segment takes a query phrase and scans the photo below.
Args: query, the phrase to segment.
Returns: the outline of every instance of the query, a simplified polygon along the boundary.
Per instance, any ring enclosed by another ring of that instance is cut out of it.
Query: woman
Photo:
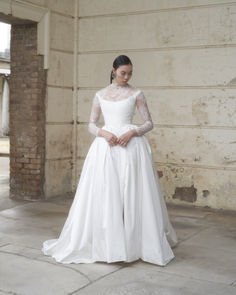
[[[144,134],[153,128],[153,124],[144,93],[138,88],[131,86],[128,82],[132,75],[132,62],[126,55],[120,55],[113,61],[110,84],[104,88],[97,91],[93,99],[88,130],[96,136],[89,149],[85,159],[75,196],[66,221],[58,239],[47,240],[43,244],[42,252],[46,255],[50,255],[60,263],[92,263],[98,261],[110,262],[122,261],[131,262],[139,259],[148,262],[163,266],[173,259],[174,255],[171,248],[177,244],[176,234],[170,222],[166,206],[154,163],[151,149],[148,141]],[[132,124],[133,115],[136,105],[144,122],[139,126]],[[97,125],[101,112],[103,115],[105,124],[101,129]]]

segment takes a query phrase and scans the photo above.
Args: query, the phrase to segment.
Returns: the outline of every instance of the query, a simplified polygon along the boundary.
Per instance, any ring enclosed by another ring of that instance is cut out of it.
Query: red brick
[[[13,24],[11,30],[11,64],[10,87],[10,170],[11,177],[10,188],[10,194],[11,198],[32,199],[43,199],[44,171],[45,145],[45,101],[46,79],[46,71],[43,67],[43,57],[37,54],[37,24],[25,24],[23,25]]]
[[[39,164],[24,164],[24,168],[33,169],[40,169],[41,167],[41,165]]]

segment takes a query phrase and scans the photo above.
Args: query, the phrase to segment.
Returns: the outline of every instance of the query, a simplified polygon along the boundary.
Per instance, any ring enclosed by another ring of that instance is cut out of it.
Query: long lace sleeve
[[[138,94],[138,95],[136,99],[136,104],[139,112],[144,122],[141,126],[135,128],[138,136],[140,136],[153,129],[153,124],[151,116],[148,108],[146,99],[142,91]]]
[[[88,126],[88,131],[96,136],[98,136],[98,132],[101,128],[98,127],[97,124],[99,120],[101,112],[101,109],[97,94],[96,93],[93,99],[91,110],[89,123]]]

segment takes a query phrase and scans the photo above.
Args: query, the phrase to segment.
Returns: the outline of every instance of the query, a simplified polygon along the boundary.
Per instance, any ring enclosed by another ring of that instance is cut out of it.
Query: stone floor
[[[231,212],[216,212],[204,209],[168,206],[169,216],[178,236],[180,243],[174,250],[175,258],[165,267],[144,262],[140,260],[130,263],[121,262],[113,263],[98,262],[91,264],[62,264],[55,262],[53,258],[43,255],[41,251],[42,244],[45,239],[57,238],[66,219],[72,200],[59,200],[40,202],[25,202],[9,200],[7,208],[0,211],[0,295],[5,294],[54,295],[67,294],[163,294],[174,295],[197,294],[210,294],[219,295],[236,294],[236,214]]]
[[[130,263],[121,262],[113,263],[98,262],[91,264],[59,264],[51,257],[43,255],[41,248],[44,240],[58,237],[66,218],[73,199],[61,199],[37,202],[18,201],[9,199],[9,159],[0,157],[0,270],[0,294],[30,295],[93,294],[117,295],[124,294],[193,295],[209,294],[220,295],[236,294],[236,212],[228,212],[205,209],[183,207],[168,205],[169,216],[178,236],[179,242],[178,246],[173,249],[175,257],[169,264],[164,267],[144,262],[140,260]]]

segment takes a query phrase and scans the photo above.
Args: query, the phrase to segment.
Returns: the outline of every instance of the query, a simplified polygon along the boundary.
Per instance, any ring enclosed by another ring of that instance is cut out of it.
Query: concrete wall
[[[109,84],[109,75],[114,58],[120,54],[128,54],[134,65],[134,73],[130,83],[141,88],[145,93],[155,126],[153,130],[146,135],[150,141],[156,165],[167,202],[231,209],[236,210],[236,168],[235,97],[236,79],[235,75],[236,61],[236,1],[216,0],[161,0],[157,1],[149,0],[118,1],[114,0],[78,0],[78,11],[75,5],[76,0],[32,0],[27,2],[51,9],[51,20],[49,68],[47,82],[46,113],[46,148],[45,193],[47,198],[69,192],[75,188],[87,151],[94,137],[88,133],[87,128],[92,98],[97,90]],[[133,123],[142,123],[137,112]],[[75,126],[74,108],[77,107],[77,125]],[[77,176],[72,183],[74,169],[78,167]],[[78,33],[74,31],[78,24]],[[72,145],[76,139],[78,145]],[[100,125],[104,122],[101,116]],[[76,153],[77,161],[73,162]]]
[[[78,116],[80,124],[78,128],[78,156],[82,157],[80,162],[80,166],[94,137],[87,134],[88,115],[92,97],[96,90],[107,85],[113,59],[120,54],[127,54],[134,63],[134,73],[130,83],[142,88],[147,98],[152,117],[155,125],[153,130],[146,135],[150,141],[165,196],[168,202],[220,208],[236,209],[236,134],[235,130],[236,116],[235,108],[236,68],[236,2],[219,0],[179,1],[143,1],[79,0],[79,75],[78,79],[79,89],[79,103]],[[136,112],[134,123],[141,123],[139,116]]]
[[[47,7],[51,8],[50,35],[50,48],[49,65],[47,84],[46,109],[46,153],[45,176],[45,192],[46,198],[59,195],[64,195],[72,191],[72,154],[73,104],[73,89],[72,91],[74,72],[73,63],[74,31],[74,1],[60,0],[62,1],[45,1]]]

